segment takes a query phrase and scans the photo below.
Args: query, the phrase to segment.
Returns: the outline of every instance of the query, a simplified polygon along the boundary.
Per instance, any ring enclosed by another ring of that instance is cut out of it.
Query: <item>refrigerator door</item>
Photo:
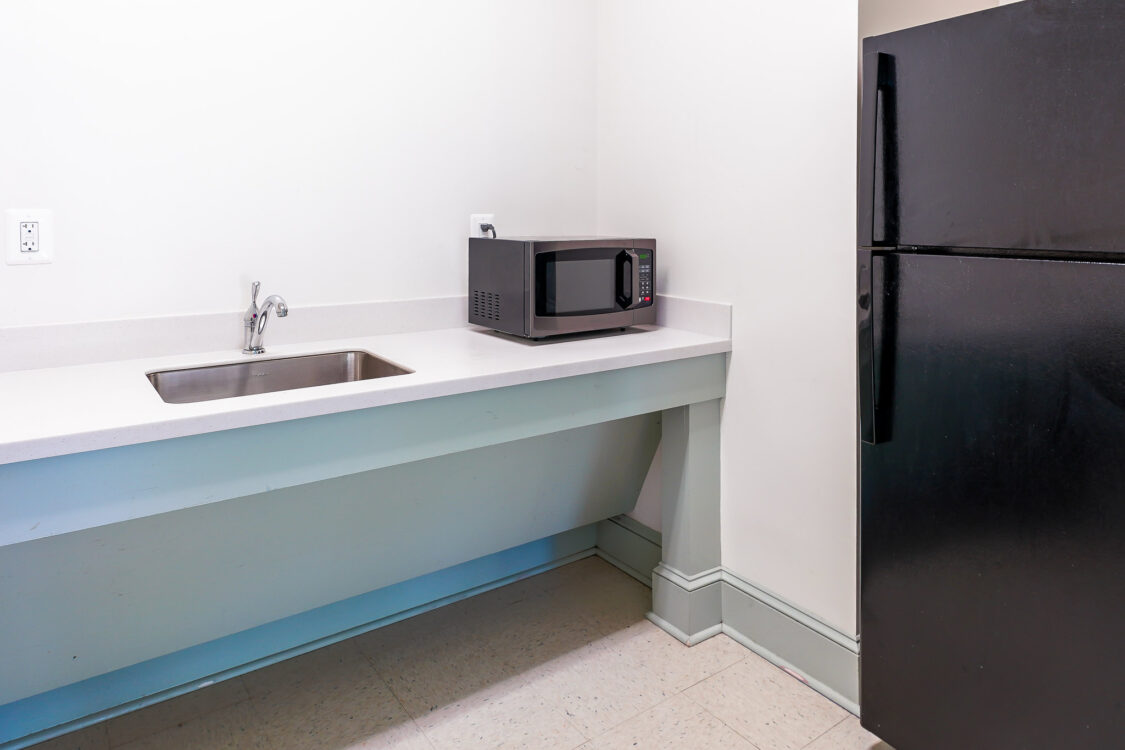
[[[860,300],[861,350],[868,347],[871,363],[859,376],[871,394],[860,421],[874,421],[861,445],[860,532],[861,707],[863,725],[895,747],[911,750],[965,748],[1044,750],[1121,747],[1125,726],[1125,264],[891,253],[869,258],[869,298]],[[862,319],[869,323],[867,344],[863,339]]]
[[[1029,0],[864,40],[858,244],[1101,252],[1125,252],[1125,10],[1119,0]]]

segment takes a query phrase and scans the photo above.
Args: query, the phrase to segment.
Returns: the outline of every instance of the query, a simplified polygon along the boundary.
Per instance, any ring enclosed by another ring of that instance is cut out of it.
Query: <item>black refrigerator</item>
[[[858,347],[861,718],[863,725],[899,750],[1049,750],[1125,747],[1125,0],[1029,0],[863,41],[858,191]]]

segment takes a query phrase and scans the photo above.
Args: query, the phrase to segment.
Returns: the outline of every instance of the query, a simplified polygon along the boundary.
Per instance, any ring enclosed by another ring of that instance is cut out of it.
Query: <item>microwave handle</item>
[[[638,306],[641,302],[639,291],[640,289],[640,265],[638,255],[636,251],[632,249],[626,249],[626,253],[630,259],[631,269],[631,276],[630,303],[626,309],[632,309]]]
[[[639,261],[636,251],[629,249],[623,249],[616,257],[616,282],[618,286],[616,294],[616,300],[621,309],[626,310],[633,309],[638,301],[639,279]],[[626,274],[625,269],[626,262],[630,264],[630,272]]]

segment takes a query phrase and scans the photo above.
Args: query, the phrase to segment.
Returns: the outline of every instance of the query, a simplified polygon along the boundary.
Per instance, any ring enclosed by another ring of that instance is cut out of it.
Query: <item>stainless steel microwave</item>
[[[655,239],[573,238],[469,238],[469,272],[468,322],[511,334],[536,339],[553,335],[617,328],[655,322]]]

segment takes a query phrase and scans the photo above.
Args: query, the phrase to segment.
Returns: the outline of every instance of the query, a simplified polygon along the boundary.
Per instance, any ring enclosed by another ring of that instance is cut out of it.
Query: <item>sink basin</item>
[[[168,403],[189,403],[371,379],[407,374],[414,372],[364,351],[345,351],[331,353],[270,359],[255,359],[237,363],[150,372],[147,377],[163,400]]]

